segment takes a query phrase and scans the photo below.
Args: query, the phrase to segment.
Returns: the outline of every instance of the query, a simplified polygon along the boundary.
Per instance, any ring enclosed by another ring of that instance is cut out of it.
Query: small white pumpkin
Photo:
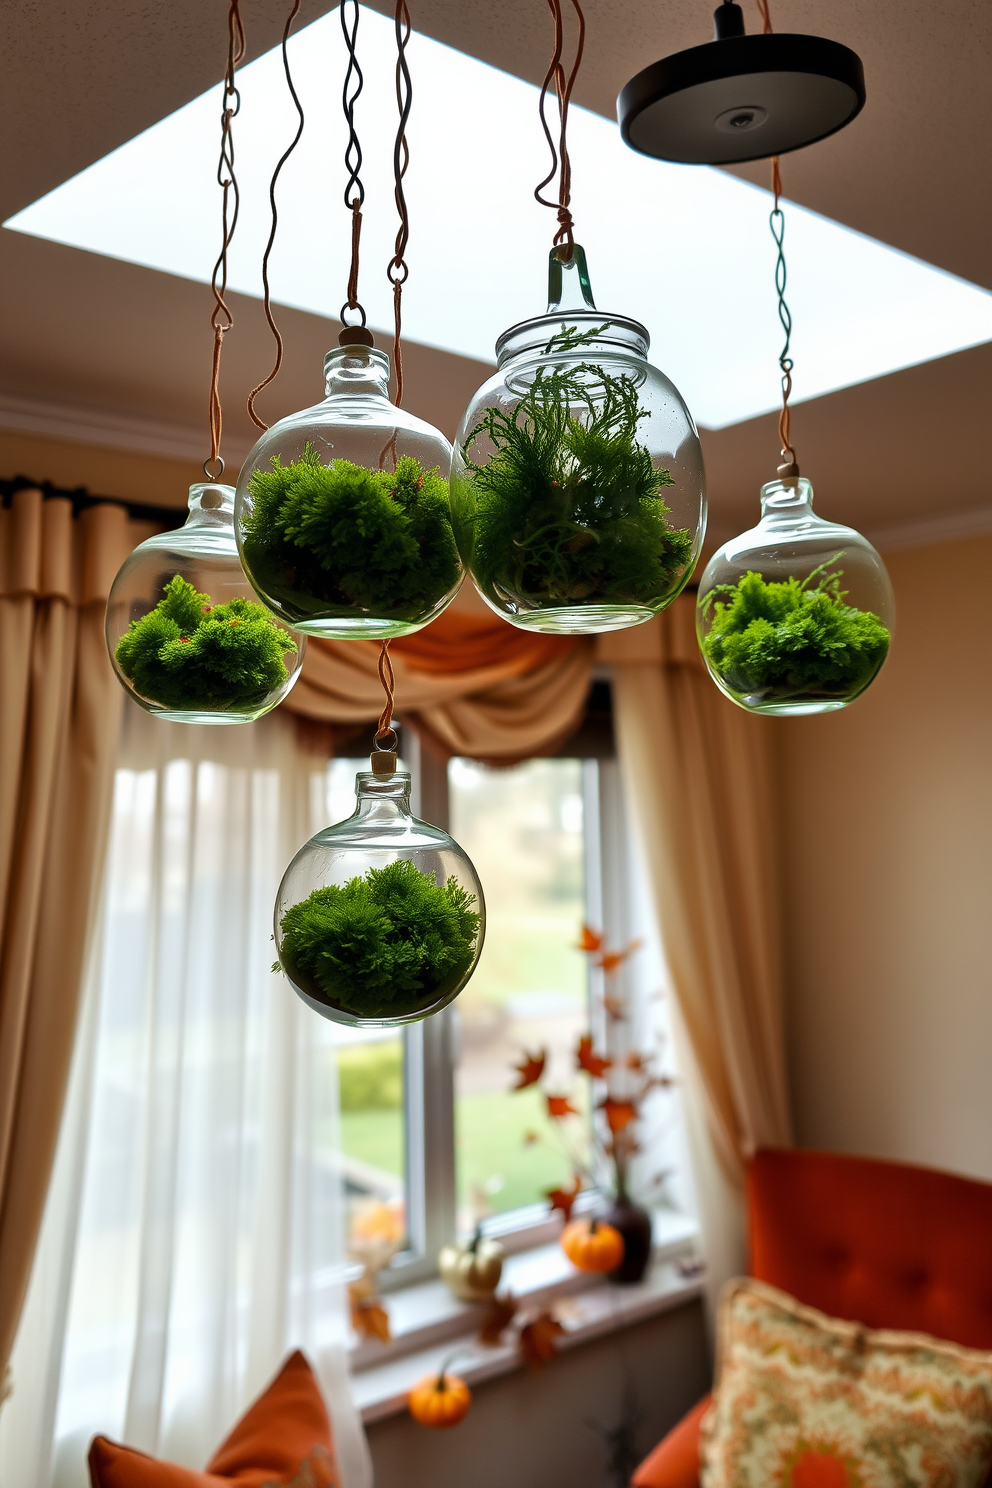
[[[499,1285],[505,1252],[499,1243],[483,1236],[480,1227],[470,1242],[459,1244],[450,1244],[443,1247],[439,1255],[439,1273],[454,1297],[463,1302],[485,1302],[491,1300]]]

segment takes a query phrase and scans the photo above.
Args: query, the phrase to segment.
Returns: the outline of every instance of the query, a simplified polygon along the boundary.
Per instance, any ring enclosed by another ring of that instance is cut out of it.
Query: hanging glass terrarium
[[[305,649],[305,637],[295,635],[258,603],[242,569],[234,534],[234,488],[208,481],[190,487],[189,515],[183,528],[148,538],[129,555],[114,581],[106,611],[106,637],[112,663],[126,691],[146,710],[166,720],[205,724],[247,723],[269,712],[285,697],[298,676]]]
[[[350,818],[315,835],[292,860],[279,887],[275,910],[275,938],[280,964],[296,992],[312,1009],[334,1022],[359,1027],[390,1027],[418,1021],[448,1005],[465,986],[477,963],[484,940],[485,909],[482,889],[470,860],[447,833],[412,816],[410,806],[411,775],[397,770],[395,753],[373,754],[373,771],[356,775],[357,809]]]
[[[730,699],[750,711],[775,715],[811,714],[839,709],[854,701],[874,679],[888,654],[894,617],[894,598],[885,566],[873,546],[852,528],[822,520],[812,512],[813,487],[807,479],[786,476],[762,486],[760,524],[725,544],[708,563],[699,585],[697,621],[700,646],[710,676]]]
[[[780,321],[786,337],[779,358],[782,392],[779,432],[783,458],[778,477],[761,488],[761,519],[757,526],[726,543],[708,562],[697,592],[697,630],[703,658],[713,680],[728,697],[748,711],[779,716],[813,714],[845,708],[865,691],[882,667],[890,649],[895,602],[884,562],[869,542],[851,527],[825,521],[812,512],[813,488],[801,475],[791,439],[790,403],[793,363],[789,354],[793,321],[785,298],[786,272],[779,164],[774,158],[772,171],[774,204],[769,223],[778,250],[775,275]]]
[[[655,616],[679,594],[692,573],[705,531],[706,495],[702,452],[693,419],[674,384],[647,360],[649,335],[640,322],[596,311],[582,247],[551,250],[548,313],[510,328],[497,342],[498,371],[473,398],[457,433],[452,475],[452,496],[459,547],[480,593],[493,609],[519,627],[560,634],[594,633],[635,626]]]
[[[258,440],[241,470],[237,490],[236,525],[242,560],[256,592],[272,611],[295,628],[323,637],[385,639],[410,633],[425,626],[448,605],[464,576],[452,529],[449,496],[450,445],[437,429],[394,405],[389,398],[390,361],[362,326],[342,330],[341,344],[325,357],[326,397],[322,403],[278,421]]]

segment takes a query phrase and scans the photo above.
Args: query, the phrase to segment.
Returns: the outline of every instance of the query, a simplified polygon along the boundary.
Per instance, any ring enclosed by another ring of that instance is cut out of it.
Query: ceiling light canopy
[[[623,139],[634,151],[678,163],[724,165],[780,155],[801,148],[840,130],[858,114],[866,101],[862,60],[849,48],[825,38],[801,34],[773,33],[746,35],[741,6],[727,0],[714,13],[716,40],[658,60],[631,79],[619,95],[617,109]]]

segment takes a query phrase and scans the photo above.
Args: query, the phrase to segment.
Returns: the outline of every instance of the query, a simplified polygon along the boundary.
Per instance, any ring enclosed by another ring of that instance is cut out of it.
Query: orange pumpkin
[[[425,1426],[436,1429],[449,1428],[459,1423],[466,1415],[470,1409],[472,1397],[470,1389],[462,1378],[446,1372],[443,1368],[440,1373],[424,1377],[411,1390],[408,1397],[408,1409],[415,1420]]]
[[[625,1247],[623,1236],[615,1227],[594,1218],[573,1220],[562,1231],[560,1243],[567,1257],[578,1270],[590,1273],[608,1273],[614,1271],[623,1260]]]

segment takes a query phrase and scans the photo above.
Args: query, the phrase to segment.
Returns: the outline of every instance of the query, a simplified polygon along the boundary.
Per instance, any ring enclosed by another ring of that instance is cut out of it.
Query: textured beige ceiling
[[[992,288],[992,111],[987,100],[992,67],[992,4],[987,0],[771,0],[777,29],[817,31],[852,45],[864,59],[869,104],[847,131],[783,161],[787,195],[842,222]],[[225,0],[175,0],[167,7],[148,0],[23,0],[0,8],[4,140],[0,212],[8,216],[217,81],[223,66]],[[1,388],[24,397],[153,419],[194,432],[201,428],[208,339],[204,287],[4,231],[0,236]],[[801,456],[829,513],[876,529],[976,513],[992,504],[992,482],[979,436],[992,390],[992,349],[986,346],[799,406],[794,425]],[[576,98],[608,115],[626,77],[661,54],[709,39],[711,0],[587,0],[589,44]],[[505,0],[499,8],[476,0],[412,0],[414,24],[422,31],[532,80],[540,80],[548,49],[548,13],[543,0]],[[753,507],[754,488],[775,465],[774,419],[758,419],[704,438],[717,529],[728,529]],[[460,408],[487,370],[469,361],[411,347],[409,406],[452,432]],[[319,318],[283,310],[288,361],[270,404],[274,416],[319,396],[319,359],[335,328]],[[240,399],[270,358],[258,305],[244,300],[224,356],[229,428],[235,445],[250,439]],[[243,0],[251,56],[277,42],[286,7],[268,0]],[[330,8],[319,0],[307,0],[299,24]],[[751,179],[765,180],[766,165],[739,168]]]

